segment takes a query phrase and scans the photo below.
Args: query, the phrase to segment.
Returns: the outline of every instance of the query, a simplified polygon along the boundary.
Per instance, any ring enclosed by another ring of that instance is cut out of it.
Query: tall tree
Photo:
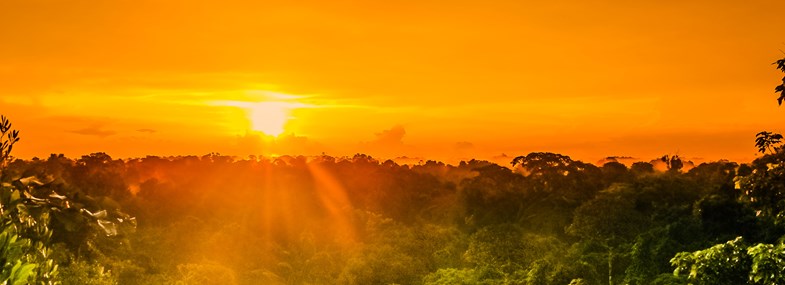
[[[777,148],[776,145],[781,143],[782,135],[780,134],[764,131],[757,133],[756,140],[756,145],[761,153],[765,153],[766,149],[773,153],[778,151],[782,148]],[[779,93],[777,100],[779,105],[781,106],[785,97],[785,77],[783,77],[781,84],[775,87],[775,93]],[[778,70],[785,72],[785,57],[774,62],[773,64],[776,65]]]
[[[574,215],[573,223],[567,228],[567,232],[586,241],[593,242],[601,245],[607,250],[608,258],[608,284],[613,285],[614,268],[613,264],[614,256],[620,247],[631,242],[646,228],[647,220],[645,216],[637,210],[635,201],[623,194],[632,190],[628,185],[620,184],[605,190],[595,198],[577,208]]]

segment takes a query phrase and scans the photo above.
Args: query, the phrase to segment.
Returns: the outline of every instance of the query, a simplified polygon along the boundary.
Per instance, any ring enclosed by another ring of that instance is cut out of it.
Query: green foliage
[[[298,284],[606,284],[623,279],[624,284],[785,284],[785,245],[772,241],[785,239],[785,157],[781,135],[763,131],[756,136],[756,148],[765,155],[748,166],[725,161],[704,163],[683,174],[685,163],[677,154],[628,166],[614,161],[599,167],[560,154],[539,152],[513,158],[510,169],[490,162],[473,160],[454,166],[432,161],[413,166],[379,161],[364,154],[341,158],[296,156],[236,158],[218,155],[143,158],[123,160],[98,152],[73,160],[60,155],[28,161],[11,159],[11,151],[20,136],[4,116],[0,121],[0,284]],[[780,106],[785,98],[785,78],[776,89]],[[739,235],[756,246],[747,246],[742,238],[709,246]],[[141,218],[140,230],[136,232],[136,220],[121,208]],[[785,73],[785,58],[774,63]],[[669,171],[656,171],[654,165],[665,165]]]
[[[604,191],[594,199],[585,203],[575,211],[574,220],[567,230],[568,233],[585,239],[597,241],[599,243],[612,248],[632,240],[646,228],[648,222],[646,216],[641,213],[636,207],[637,205],[635,200],[625,194],[625,192],[633,191],[629,185],[616,185]]]
[[[686,279],[682,276],[676,276],[672,274],[666,273],[658,275],[651,283],[648,284],[653,285],[684,285],[688,284]]]
[[[517,271],[512,274],[504,274],[497,269],[489,266],[485,266],[480,268],[468,269],[456,269],[454,268],[442,269],[430,274],[423,279],[423,284],[431,285],[444,284],[466,284],[501,285],[519,285],[528,284],[525,275],[525,271]]]
[[[740,237],[726,243],[713,246],[707,249],[694,252],[683,252],[676,255],[671,261],[672,265],[676,268],[673,274],[678,275],[685,274],[689,281],[699,285],[706,284],[743,284],[747,281],[749,269],[752,263],[742,239]]]
[[[343,284],[411,284],[421,280],[422,276],[426,274],[420,261],[387,245],[380,246],[370,246],[363,249],[361,254],[356,255],[348,260],[338,279],[338,283]]]
[[[632,247],[631,254],[631,263],[625,272],[625,282],[629,284],[649,284],[654,277],[659,274],[662,270],[660,263],[662,259],[659,253],[668,251],[663,247],[666,247],[669,240],[662,238],[664,232],[662,230],[638,236],[635,243]]]
[[[231,269],[219,264],[207,262],[208,263],[184,264],[177,267],[179,274],[178,279],[173,283],[176,285],[231,285],[238,284],[235,272]]]
[[[0,264],[2,271],[1,280],[10,284],[24,284],[28,282],[48,284],[55,284],[58,272],[57,266],[51,258],[51,250],[48,245],[52,233],[48,226],[49,214],[46,208],[39,205],[29,198],[23,198],[21,194],[30,195],[25,191],[20,191],[9,185],[1,185],[0,190],[0,226],[3,232],[0,234]]]
[[[785,266],[785,245],[759,244],[747,247],[741,237],[723,244],[718,244],[706,249],[693,252],[683,252],[676,255],[671,261],[676,268],[674,274],[678,276],[685,272],[688,280],[697,284],[717,284],[721,283],[744,284],[783,284],[785,280],[785,275],[782,270]]]
[[[11,123],[4,116],[0,120],[0,168],[3,172],[0,188],[0,264],[2,268],[1,281],[5,284],[60,284],[61,273],[65,272],[64,284],[112,284],[102,282],[102,273],[80,279],[79,276],[90,272],[83,264],[66,260],[56,260],[55,256],[69,256],[61,246],[55,251],[52,245],[63,237],[71,238],[75,236],[89,237],[80,240],[77,247],[94,247],[102,242],[102,237],[117,237],[132,232],[135,227],[135,220],[115,207],[108,210],[100,206],[83,204],[84,200],[61,195],[56,191],[63,190],[55,182],[55,178],[48,175],[31,175],[23,171],[8,171],[8,161],[13,144],[19,141],[19,132],[11,129]],[[80,268],[75,270],[69,266],[60,267],[64,264],[72,265]],[[100,264],[90,268],[102,268]],[[90,283],[89,280],[94,280],[99,283]],[[77,257],[81,253],[77,250]]]
[[[785,226],[785,152],[781,151],[778,153],[767,155],[754,161],[752,167],[752,173],[746,176],[741,177],[739,184],[741,190],[743,194],[742,199],[751,205],[753,209],[759,211],[759,215],[764,218],[769,219],[781,227]]]
[[[526,285],[566,284],[577,278],[588,284],[596,284],[600,278],[594,263],[592,262],[587,262],[582,255],[576,252],[570,252],[563,250],[559,250],[554,252],[549,252],[547,256],[532,263],[527,270],[524,280]]]
[[[486,227],[481,229],[469,238],[469,245],[464,255],[465,261],[478,267],[489,266],[507,274],[511,274],[516,271],[525,269],[529,267],[531,263],[544,257],[549,253],[557,251],[563,246],[559,241],[549,237],[545,237],[533,234],[524,233],[522,229],[514,225],[506,224]]]
[[[785,244],[771,245],[773,244],[758,244],[747,249],[748,254],[751,256],[752,262],[752,267],[749,274],[750,281],[754,284],[785,284],[785,272],[783,272],[783,268],[785,268]]]
[[[28,261],[31,258],[30,253],[32,245],[29,239],[19,239],[19,235],[15,232],[15,225],[5,227],[0,235],[0,257],[3,262],[2,275],[0,275],[0,280],[10,284],[26,284],[32,276],[33,270],[37,267],[36,263]]]
[[[481,275],[477,273],[475,269],[467,269],[446,268],[440,269],[426,276],[423,280],[423,285],[463,285],[482,284],[480,279]]]
[[[64,285],[113,285],[118,284],[116,276],[110,271],[100,264],[96,263],[92,263],[85,261],[75,261],[62,268],[60,274],[61,280]]]
[[[305,157],[242,160],[218,155],[120,160],[98,153],[73,160],[55,154],[46,160],[14,161],[4,173],[14,184],[6,195],[25,202],[25,216],[48,216],[49,242],[60,243],[53,249],[59,277],[67,284],[210,284],[570,284],[605,284],[611,279],[623,284],[686,284],[686,275],[674,276],[669,261],[677,252],[693,251],[740,234],[755,242],[769,228],[760,226],[767,215],[754,212],[767,203],[756,204],[747,198],[741,200],[733,182],[738,181],[743,190],[775,186],[780,174],[772,172],[777,162],[770,154],[736,177],[738,164],[720,162],[703,164],[685,173],[678,171],[657,172],[650,163],[638,163],[630,169],[619,163],[608,163],[601,168],[556,154],[536,153],[520,157],[513,170],[484,161],[471,161],[455,166],[432,162],[412,167],[377,161],[362,155],[349,158]],[[133,212],[141,221],[139,230],[134,232],[130,215],[122,214],[121,208]],[[32,243],[44,237],[28,226],[23,235]],[[779,264],[760,262],[760,273]],[[37,273],[46,263],[38,263],[32,271]]]

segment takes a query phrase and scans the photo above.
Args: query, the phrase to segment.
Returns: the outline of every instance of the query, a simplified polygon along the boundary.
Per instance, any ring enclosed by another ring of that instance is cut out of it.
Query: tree
[[[741,237],[737,237],[736,239],[701,250],[693,252],[683,252],[676,255],[670,262],[676,267],[674,275],[686,274],[688,280],[697,285],[708,284],[785,284],[785,274],[782,270],[785,266],[785,245],[759,244],[752,246],[747,246]]]
[[[775,145],[780,144],[783,137],[781,134],[780,134],[765,131],[759,132],[756,137],[756,145],[761,153],[765,153],[766,149],[773,153],[779,151],[781,148],[776,147]],[[775,87],[775,93],[779,93],[779,97],[777,99],[779,107],[781,106],[785,97],[785,77],[783,77],[782,84]],[[785,72],[785,57],[774,62],[773,64],[776,65],[778,70]]]
[[[768,244],[760,244],[753,246],[746,246],[740,236],[736,239],[701,250],[693,252],[683,252],[676,255],[670,262],[676,267],[675,275],[686,273],[688,280],[693,284],[785,284],[785,274],[781,271],[785,266],[785,245],[780,242],[776,245]],[[741,200],[749,204],[756,212],[757,219],[778,226],[766,231],[780,237],[782,227],[785,223],[785,170],[785,152],[778,146],[783,138],[781,134],[765,131],[756,134],[756,146],[761,153],[771,152],[754,161],[751,167],[739,168],[739,187],[742,193]],[[703,201],[698,205],[701,210],[716,209],[722,214],[716,218],[708,217],[714,224],[727,226],[729,222],[719,222],[730,213],[736,213],[730,216],[744,216],[740,212],[744,210],[739,206],[722,199],[716,200],[708,199]],[[785,99],[785,77],[783,77],[783,83],[775,87],[775,93],[779,93],[777,100],[780,107]],[[775,61],[778,70],[785,72],[785,58]],[[747,217],[752,215],[747,210]]]
[[[625,182],[629,182],[633,178],[633,174],[629,170],[624,164],[615,161],[604,163],[604,165],[601,168],[604,186],[609,186],[614,183]]]
[[[783,101],[784,99],[785,101],[785,77],[783,77],[782,81],[784,82],[783,83],[775,87],[775,93],[780,93],[779,97],[777,99],[779,105],[781,105]],[[785,58],[781,59],[780,59],[773,63],[773,64],[777,65],[777,69],[782,70],[780,71],[785,72]]]
[[[26,175],[22,172],[2,179],[12,182],[0,184],[0,270],[0,284],[58,284],[60,272],[53,256],[56,251],[59,256],[68,255],[68,252],[59,252],[51,246],[57,242],[58,235],[70,237],[91,236],[91,239],[82,239],[77,246],[92,247],[103,238],[119,236],[135,230],[136,220],[115,208],[111,209],[100,207],[87,207],[76,200],[58,193],[61,188],[53,180],[41,181],[37,175]],[[0,171],[5,171],[13,144],[19,141],[19,131],[11,130],[11,124],[3,115],[0,119],[0,131],[2,135],[0,157]]]
[[[651,163],[647,162],[635,162],[635,164],[634,162],[629,170],[637,175],[638,175],[654,173],[654,167]]]
[[[747,175],[739,177],[739,184],[742,195],[742,200],[748,203],[754,209],[758,212],[758,217],[765,220],[770,220],[781,227],[785,226],[785,152],[780,152],[773,154],[769,154],[763,157],[756,159],[752,164],[752,171]]]
[[[707,249],[693,252],[683,252],[676,255],[671,261],[672,265],[676,267],[674,274],[677,275],[686,274],[688,279],[697,285],[710,284],[745,284],[747,280],[747,273],[751,263],[750,259],[746,252],[742,239],[740,237],[726,243],[716,245]]]
[[[575,210],[573,223],[567,229],[568,233],[588,241],[602,245],[608,251],[608,284],[612,285],[614,272],[613,264],[614,256],[620,246],[630,243],[646,228],[647,220],[645,216],[636,209],[636,201],[624,194],[633,190],[627,185],[614,185],[602,192],[594,199],[582,205]]]
[[[678,155],[668,156],[670,155],[665,155],[659,159],[661,161],[666,164],[667,167],[669,171],[676,172],[680,172],[684,165],[683,161],[681,159]]]
[[[53,281],[57,274],[57,268],[51,258],[50,239],[52,233],[48,226],[49,221],[46,200],[37,199],[24,189],[16,189],[24,183],[4,184],[0,185],[0,271],[0,281],[4,284],[24,284],[40,282],[46,284]],[[14,144],[19,141],[19,131],[11,129],[11,124],[5,116],[0,116],[0,174],[5,168]]]
[[[781,134],[774,133],[766,131],[761,131],[756,136],[756,144],[755,144],[758,149],[760,153],[764,153],[768,150],[771,153],[776,153],[779,149],[778,145],[782,143],[781,141],[783,137]]]
[[[7,163],[10,157],[11,152],[15,143],[19,141],[19,131],[11,129],[12,125],[8,119],[4,116],[0,116],[0,171],[2,170]],[[0,178],[2,178],[2,171],[0,173]]]

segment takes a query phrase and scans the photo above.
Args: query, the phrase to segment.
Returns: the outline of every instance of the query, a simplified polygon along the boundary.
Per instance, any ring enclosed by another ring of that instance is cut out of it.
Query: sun
[[[277,137],[290,130],[286,128],[292,128],[290,121],[295,117],[292,113],[299,109],[308,108],[316,108],[316,106],[298,101],[301,97],[287,94],[264,91],[253,92],[251,97],[259,97],[254,100],[245,101],[229,100],[208,101],[210,105],[236,108],[246,115],[241,120],[244,122],[236,122],[235,125],[245,125],[247,131],[260,132],[268,136]]]
[[[247,108],[249,112],[249,117],[252,130],[262,132],[265,134],[273,136],[278,136],[284,132],[286,123],[290,120],[290,113],[293,107],[292,104],[284,102],[259,102],[250,104]]]

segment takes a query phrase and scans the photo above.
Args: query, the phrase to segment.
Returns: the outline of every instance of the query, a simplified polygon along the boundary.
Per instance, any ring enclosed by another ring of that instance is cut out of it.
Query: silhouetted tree
[[[15,143],[19,141],[19,130],[13,130],[11,122],[4,116],[0,116],[0,169],[4,168],[8,161],[11,152]],[[0,177],[2,177],[2,173],[0,171]]]
[[[774,133],[766,131],[761,131],[756,136],[756,142],[755,144],[758,149],[760,153],[764,153],[768,150],[771,153],[776,153],[779,149],[778,145],[782,143],[781,141],[783,137],[781,134]]]
[[[774,152],[778,151],[778,148],[773,146],[780,143],[781,143],[782,135],[780,134],[764,131],[761,132],[756,135],[756,146],[759,150],[759,152],[763,153],[767,150]],[[775,93],[779,93],[779,97],[777,99],[778,105],[782,105],[783,100],[785,100],[785,77],[783,77],[782,84],[775,87]],[[776,65],[778,70],[785,72],[785,58],[776,61],[772,64]]]
[[[633,163],[630,169],[630,171],[638,175],[650,173],[652,173],[655,171],[654,167],[651,163],[647,162],[636,162],[634,163]]]
[[[784,99],[785,101],[785,77],[783,77],[783,83],[775,87],[775,93],[780,93],[780,96],[776,99],[778,100],[778,104],[781,105],[783,101]],[[773,63],[773,64],[777,65],[777,69],[782,70],[780,71],[785,72],[785,58],[781,59],[780,59]]]
[[[609,186],[614,183],[627,182],[633,177],[627,167],[623,164],[618,162],[613,161],[605,163],[601,168],[603,177],[604,186]]]
[[[680,172],[684,165],[683,161],[681,159],[678,155],[668,156],[670,155],[664,155],[664,156],[660,158],[660,161],[664,162],[666,165],[669,171],[678,172]]]

